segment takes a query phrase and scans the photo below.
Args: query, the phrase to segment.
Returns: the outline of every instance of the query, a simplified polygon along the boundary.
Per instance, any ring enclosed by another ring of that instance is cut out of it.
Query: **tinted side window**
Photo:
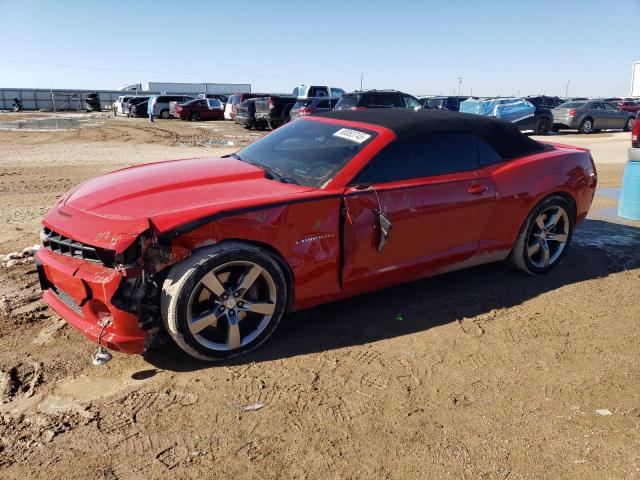
[[[379,183],[426,177],[450,173],[473,170],[477,168],[477,154],[475,140],[471,134],[463,133],[439,133],[396,140],[381,151],[367,166],[356,179],[356,183]]]
[[[402,107],[404,106],[401,102],[400,96],[395,93],[373,93],[366,95],[363,102],[364,106],[371,107]]]
[[[421,106],[420,102],[416,99],[408,95],[403,95],[404,102],[406,107],[409,108],[421,108]]]
[[[477,152],[480,166],[483,167],[493,165],[499,163],[503,161],[502,157],[488,144],[480,138],[476,137]]]
[[[330,103],[328,100],[324,100],[317,103],[316,108],[322,108],[326,109],[331,108]]]

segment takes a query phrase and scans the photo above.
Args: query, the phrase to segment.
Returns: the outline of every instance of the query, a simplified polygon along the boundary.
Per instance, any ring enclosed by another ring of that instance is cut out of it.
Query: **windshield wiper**
[[[298,185],[300,184],[294,179],[276,170],[272,167],[266,164],[259,162],[250,162],[243,159],[236,153],[225,155],[221,158],[228,158],[230,157],[258,167],[264,170],[267,175],[267,178],[280,181],[280,182]]]
[[[267,178],[274,179],[284,183],[299,185],[297,181],[276,170],[272,167],[266,164],[259,162],[252,162],[250,163],[264,170],[267,174]]]

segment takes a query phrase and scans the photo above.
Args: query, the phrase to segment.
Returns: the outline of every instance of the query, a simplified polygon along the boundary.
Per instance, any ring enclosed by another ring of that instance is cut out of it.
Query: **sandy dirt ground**
[[[471,268],[300,312],[285,319],[271,340],[254,354],[232,363],[213,365],[191,360],[169,343],[141,356],[116,355],[108,365],[93,368],[89,360],[96,347],[50,312],[42,302],[33,263],[0,268],[0,478],[101,479],[209,478],[310,479],[527,478],[640,479],[640,222],[623,221],[616,216],[617,195],[629,143],[629,133],[607,132],[586,136],[559,134],[545,139],[592,148],[599,172],[599,189],[590,216],[576,232],[571,249],[560,266],[543,277],[526,277],[500,264]],[[71,186],[101,173],[135,163],[228,153],[261,135],[226,122],[190,123],[95,116],[93,127],[67,131],[0,131],[0,254],[15,251],[38,242],[39,221],[51,204]],[[33,119],[31,115],[0,114],[0,122]]]

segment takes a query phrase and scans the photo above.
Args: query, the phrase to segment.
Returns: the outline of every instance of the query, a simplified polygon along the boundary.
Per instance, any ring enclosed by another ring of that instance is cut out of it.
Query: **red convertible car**
[[[88,181],[66,194],[46,215],[37,266],[47,304],[92,341],[118,351],[141,354],[164,327],[179,347],[194,357],[207,360],[224,359],[251,351],[266,340],[286,313],[438,273],[505,259],[527,274],[544,274],[557,265],[568,250],[574,227],[586,217],[596,186],[596,172],[590,153],[585,149],[537,142],[520,133],[516,126],[499,120],[447,111],[396,109],[372,109],[329,113],[295,120],[230,156],[160,162],[122,169]]]

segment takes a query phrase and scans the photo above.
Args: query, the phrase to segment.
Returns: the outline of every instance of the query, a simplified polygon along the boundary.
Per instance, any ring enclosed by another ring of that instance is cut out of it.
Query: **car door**
[[[607,115],[609,128],[624,128],[628,118],[629,114],[617,108],[611,103],[603,103],[604,107],[606,115]]]
[[[342,277],[344,290],[357,291],[364,286],[373,287],[420,277],[427,272],[466,260],[474,254],[494,207],[495,199],[495,187],[489,175],[478,175],[478,164],[475,140],[472,135],[464,133],[438,133],[395,140],[372,159],[346,190],[344,196],[344,222],[343,235],[344,261]],[[380,213],[391,223],[386,240],[381,246],[383,220]]]
[[[589,113],[592,117],[594,121],[594,129],[607,128],[609,127],[609,120],[605,112],[603,104],[599,102],[593,102],[590,107],[590,111]]]
[[[221,117],[222,108],[222,104],[220,100],[213,98],[215,99],[207,99],[205,105],[207,113],[207,118],[212,119],[217,119]]]

